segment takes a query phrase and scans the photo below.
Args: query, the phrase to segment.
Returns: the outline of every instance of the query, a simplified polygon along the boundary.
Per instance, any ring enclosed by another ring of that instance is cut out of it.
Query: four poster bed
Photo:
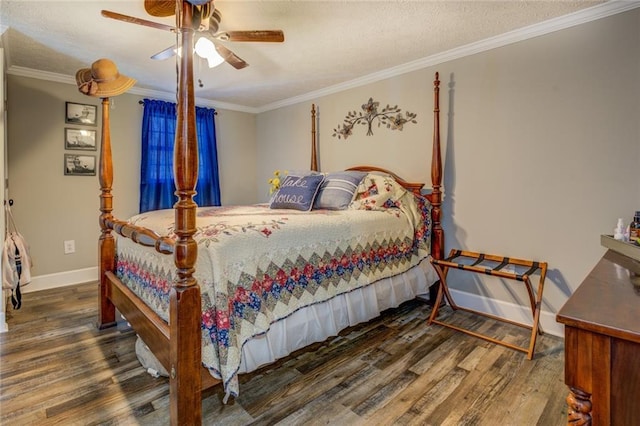
[[[99,327],[115,326],[117,308],[170,374],[171,424],[197,424],[201,417],[201,390],[222,382],[226,397],[237,394],[237,374],[252,370],[311,343],[322,340],[348,326],[376,317],[381,311],[433,289],[437,279],[428,257],[443,258],[444,236],[440,221],[442,171],[439,126],[439,82],[437,72],[434,83],[434,125],[431,173],[432,191],[421,196],[422,184],[409,183],[389,171],[377,167],[359,166],[348,170],[352,174],[362,173],[353,201],[358,207],[339,210],[315,209],[308,211],[273,209],[266,205],[198,208],[192,199],[197,178],[197,154],[195,130],[192,54],[185,54],[180,60],[178,94],[178,118],[174,160],[177,202],[172,210],[144,213],[124,222],[112,216],[112,162],[109,123],[109,98],[102,99],[103,125],[99,169],[101,209],[99,251],[100,275]],[[183,12],[178,18],[183,52],[190,52],[193,39],[190,8],[183,5]],[[312,169],[317,171],[315,111],[312,107]]]

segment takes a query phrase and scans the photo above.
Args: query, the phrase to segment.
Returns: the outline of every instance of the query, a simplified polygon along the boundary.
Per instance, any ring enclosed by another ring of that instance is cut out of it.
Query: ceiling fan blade
[[[172,57],[176,55],[177,51],[177,46],[173,45],[151,56],[151,59],[156,60],[165,60]]]
[[[249,64],[240,58],[227,48],[217,43],[215,43],[216,50],[224,60],[232,66],[237,69],[241,69],[247,67]]]
[[[217,38],[228,41],[237,42],[284,42],[284,33],[280,30],[254,30],[252,31],[226,31],[213,35]]]
[[[106,10],[101,11],[102,16],[113,19],[129,23],[131,23],[172,32],[176,32],[176,28],[172,26],[167,25],[129,16]]]

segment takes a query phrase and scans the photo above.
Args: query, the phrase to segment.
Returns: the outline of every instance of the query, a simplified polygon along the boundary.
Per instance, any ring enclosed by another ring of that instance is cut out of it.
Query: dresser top
[[[557,314],[557,321],[565,325],[640,343],[640,262],[609,249],[586,278]]]

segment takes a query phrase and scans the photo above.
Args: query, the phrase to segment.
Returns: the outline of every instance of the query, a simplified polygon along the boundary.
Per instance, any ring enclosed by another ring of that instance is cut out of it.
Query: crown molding
[[[319,98],[407,73],[476,54],[561,30],[593,21],[624,12],[640,7],[640,0],[611,0],[604,3],[576,12],[515,30],[466,45],[377,72],[352,80],[322,89],[262,106],[258,109],[258,113],[296,104],[315,100]]]
[[[7,74],[49,81],[68,84],[76,84],[75,79],[72,77],[67,75],[38,70],[30,68],[12,65],[7,69]]]
[[[309,101],[340,92],[411,72],[522,41],[625,12],[640,7],[640,0],[610,0],[601,4],[570,14],[555,18],[533,25],[525,27],[463,46],[373,73],[342,83],[265,105],[257,108],[205,99],[196,98],[196,102],[199,106],[203,106],[256,114]],[[7,70],[8,74],[76,85],[75,77],[17,66],[10,66]],[[128,93],[171,101],[175,101],[175,93],[134,87]]]
[[[18,66],[12,66],[7,69],[7,74],[61,83],[73,85],[76,85],[75,77],[62,74],[49,72]],[[260,112],[255,108],[248,107],[229,103],[213,101],[208,99],[195,98],[197,106],[223,109],[244,112],[254,114]],[[176,94],[173,92],[169,92],[140,88],[134,86],[126,92],[130,94],[173,102],[176,102]]]

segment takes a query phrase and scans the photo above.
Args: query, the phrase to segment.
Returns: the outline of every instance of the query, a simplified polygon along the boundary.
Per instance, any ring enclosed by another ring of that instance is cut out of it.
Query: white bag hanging
[[[13,203],[13,199],[5,203],[6,218],[7,222],[5,240],[2,255],[2,273],[3,289],[11,290],[11,299],[14,310],[21,308],[21,286],[27,285],[31,280],[31,273],[32,261],[28,244],[24,238],[18,231],[13,218],[10,207]]]

